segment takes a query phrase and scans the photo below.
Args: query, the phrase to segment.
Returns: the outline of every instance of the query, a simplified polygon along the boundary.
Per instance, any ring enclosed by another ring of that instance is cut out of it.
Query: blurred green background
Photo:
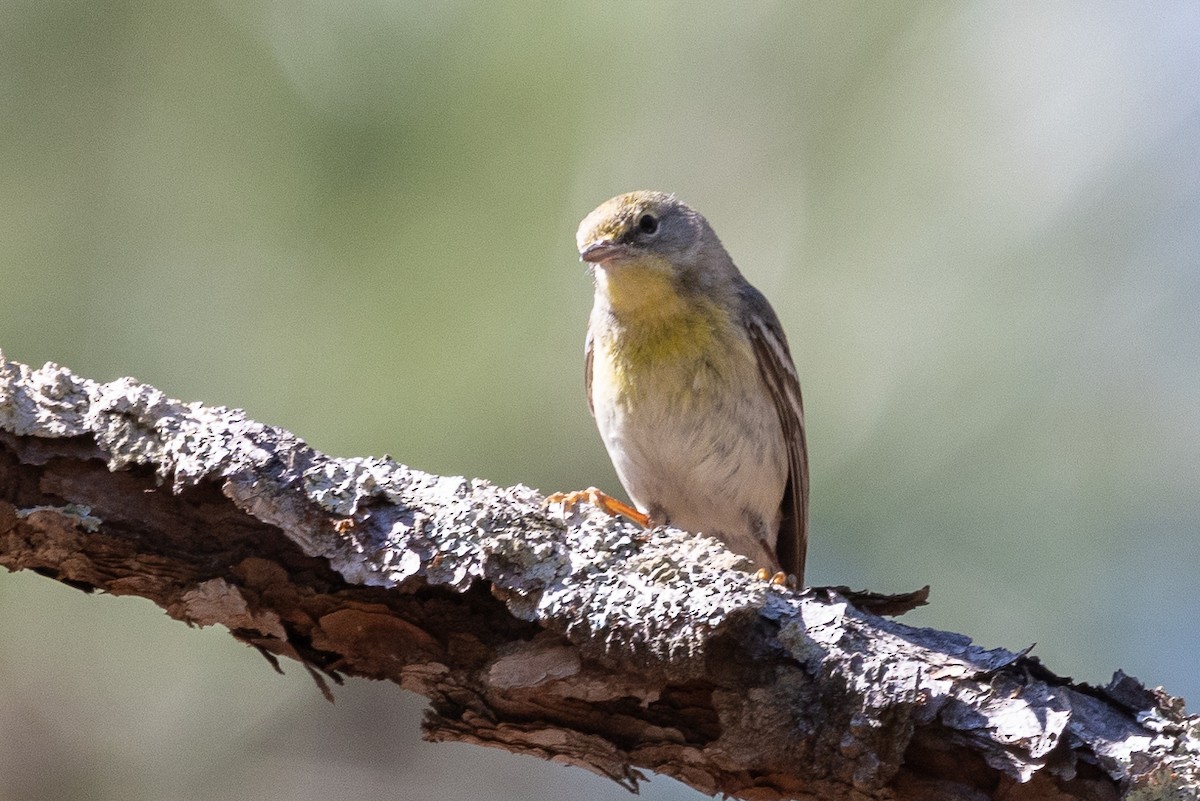
[[[1117,667],[1197,703],[1200,688],[1200,7],[1194,2],[771,3],[687,5],[670,3],[156,2],[17,0],[0,6],[0,345],[11,360],[61,363],[95,380],[131,374],[183,399],[241,407],[335,455],[390,454],[421,469],[552,489],[618,485],[584,405],[580,356],[591,287],[572,247],[577,220],[607,196],[639,187],[672,190],[707,215],[750,280],[769,296],[788,331],[804,385],[813,471],[812,581],[899,592],[932,583],[932,604],[906,620],[967,633],[984,645],[1034,649],[1055,671],[1103,683]],[[92,598],[28,573],[0,575],[0,799],[595,799],[624,797],[617,787],[581,771],[479,748],[419,742],[420,700],[388,686],[352,681],[329,706],[297,665],[283,678],[221,630],[190,631],[139,599]],[[643,791],[648,799],[695,799],[698,793],[659,777]]]

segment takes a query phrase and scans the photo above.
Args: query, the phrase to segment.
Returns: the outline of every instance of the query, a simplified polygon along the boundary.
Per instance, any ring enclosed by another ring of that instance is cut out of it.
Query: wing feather
[[[803,588],[808,535],[809,478],[802,397],[799,381],[782,327],[767,301],[758,291],[747,285],[743,295],[748,307],[748,313],[745,321],[761,375],[777,410],[787,447],[789,474],[783,501],[783,514],[776,546],[776,555],[784,571],[795,575],[799,584]]]
[[[592,396],[593,360],[593,352],[594,348],[592,331],[590,325],[586,334],[585,346],[585,366],[584,370],[585,378],[585,389],[589,411],[594,418],[595,413]]]

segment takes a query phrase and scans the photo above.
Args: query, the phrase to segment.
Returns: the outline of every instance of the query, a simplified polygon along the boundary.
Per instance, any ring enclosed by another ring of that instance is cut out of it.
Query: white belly
[[[614,370],[603,347],[596,347],[592,399],[599,431],[624,487],[638,507],[650,515],[654,523],[667,523],[686,530],[716,537],[763,567],[777,567],[774,551],[787,475],[786,449],[778,416],[747,347],[741,362],[721,376],[701,363],[687,362],[663,366],[674,374],[667,380],[652,380],[623,391],[613,392],[614,382],[601,373]],[[687,391],[657,389],[667,387],[688,387]],[[748,381],[758,386],[746,392]]]

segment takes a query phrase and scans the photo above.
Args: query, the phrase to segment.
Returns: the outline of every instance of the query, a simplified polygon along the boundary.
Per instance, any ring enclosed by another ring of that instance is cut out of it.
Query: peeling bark
[[[753,799],[1197,799],[1200,723],[1177,700],[1119,673],[1103,688],[1071,684],[1026,655],[977,647],[962,635],[908,626],[859,610],[837,591],[796,592],[753,579],[744,561],[714,541],[667,529],[646,532],[583,508],[564,518],[545,509],[532,489],[422,473],[385,459],[330,459],[283,430],[250,421],[240,411],[181,403],[129,378],[98,385],[51,363],[36,371],[0,357],[0,562],[12,570],[29,569],[81,589],[144,596],[189,625],[220,625],[273,660],[287,656],[334,683],[352,675],[387,680],[430,698],[426,737],[480,743],[586,767],[634,789],[646,769],[670,775],[702,791]]]

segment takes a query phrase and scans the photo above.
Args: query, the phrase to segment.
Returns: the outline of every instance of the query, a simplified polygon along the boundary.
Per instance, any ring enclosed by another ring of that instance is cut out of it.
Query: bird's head
[[[677,291],[708,289],[727,281],[738,273],[713,230],[703,216],[671,195],[654,191],[636,191],[614,197],[602,204],[583,219],[577,233],[577,243],[581,259],[605,272],[608,283],[629,281],[641,284],[657,276],[661,280],[669,280]]]

